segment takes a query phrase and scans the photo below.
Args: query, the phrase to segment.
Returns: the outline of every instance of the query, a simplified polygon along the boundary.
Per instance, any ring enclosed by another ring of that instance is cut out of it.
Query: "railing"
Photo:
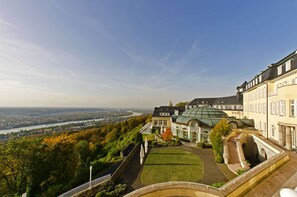
[[[102,177],[96,179],[92,181],[91,180],[91,184],[90,186],[90,182],[88,182],[79,186],[68,191],[58,196],[61,197],[70,197],[82,191],[97,185],[103,182],[107,181],[111,179],[111,174],[107,174],[109,175],[106,175]]]
[[[140,133],[141,133],[149,127],[151,126],[151,123],[150,122],[146,124],[140,129]]]

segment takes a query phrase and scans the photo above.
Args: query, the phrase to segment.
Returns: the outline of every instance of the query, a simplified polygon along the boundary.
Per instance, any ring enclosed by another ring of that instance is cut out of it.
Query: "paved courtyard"
[[[193,147],[182,145],[177,147],[171,147],[174,148],[184,150],[190,152],[199,156],[200,157],[204,164],[204,172],[202,180],[199,181],[199,183],[203,183],[209,185],[216,182],[225,182],[229,180],[223,175],[223,174],[218,167],[214,160],[213,152],[212,149],[201,149]],[[122,174],[121,179],[125,182],[130,185],[130,191],[146,186],[141,183],[140,179],[142,170],[143,170],[142,166],[139,163],[139,153],[137,152],[131,161],[124,173]]]
[[[283,188],[290,188],[294,189],[297,185],[297,154],[294,152],[289,151],[291,152],[288,152],[290,157],[290,160],[270,175],[266,178],[260,183],[246,194],[245,196],[250,197],[256,197],[269,196],[278,197],[280,196],[279,191]]]

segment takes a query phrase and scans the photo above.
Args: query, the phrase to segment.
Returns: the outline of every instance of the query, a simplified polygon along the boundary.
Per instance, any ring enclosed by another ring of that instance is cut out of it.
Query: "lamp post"
[[[90,176],[89,187],[91,190],[91,186],[92,176],[92,166],[90,166]]]

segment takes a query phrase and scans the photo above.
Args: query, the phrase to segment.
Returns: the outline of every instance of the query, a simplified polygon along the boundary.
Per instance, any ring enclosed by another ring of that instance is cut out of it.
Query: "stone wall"
[[[191,196],[195,197],[199,196],[204,197],[219,197],[224,195],[216,188],[206,185],[197,183],[183,182],[175,181],[177,182],[168,182],[155,184],[144,187],[134,191],[124,196],[127,197],[140,197],[138,196],[146,197],[167,196]]]
[[[115,181],[123,172],[129,164],[129,163],[135,154],[140,152],[140,143],[136,144],[135,146],[126,158],[124,158],[123,162],[121,164],[113,174],[111,178],[112,181]]]

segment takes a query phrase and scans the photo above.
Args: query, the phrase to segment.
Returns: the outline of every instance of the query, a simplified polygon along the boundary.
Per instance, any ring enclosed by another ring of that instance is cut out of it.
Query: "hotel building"
[[[297,137],[296,133],[297,129],[297,51],[295,51],[276,63],[270,65],[268,68],[257,75],[245,85],[243,92],[243,115],[248,118],[254,119],[256,129],[262,131],[263,135],[289,150],[296,149],[297,147]]]
[[[196,98],[190,102],[186,105],[186,109],[189,109],[199,107],[206,107],[215,108],[221,110],[226,113],[229,117],[235,117],[240,119],[243,118],[243,96],[242,94],[246,85],[245,81],[242,85],[237,87],[237,94],[233,96],[222,97],[208,98]]]

